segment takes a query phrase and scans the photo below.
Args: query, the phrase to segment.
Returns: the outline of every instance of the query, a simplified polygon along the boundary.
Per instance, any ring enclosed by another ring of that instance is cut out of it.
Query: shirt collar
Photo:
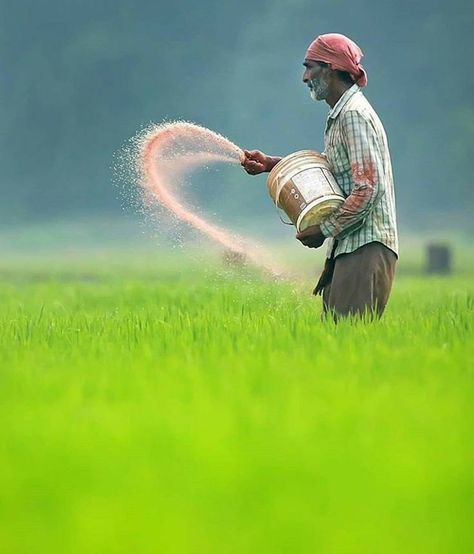
[[[343,94],[334,106],[328,113],[328,119],[335,119],[340,113],[342,109],[347,103],[360,89],[359,85],[355,84],[347,90]]]

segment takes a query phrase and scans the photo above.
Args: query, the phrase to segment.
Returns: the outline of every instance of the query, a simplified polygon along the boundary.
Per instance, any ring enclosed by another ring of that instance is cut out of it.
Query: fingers
[[[324,236],[315,235],[309,236],[298,237],[298,235],[295,237],[305,246],[311,248],[319,248],[324,242]]]
[[[299,233],[296,237],[303,245],[308,246],[312,245],[314,243],[319,242],[318,239],[318,237],[312,236],[304,236],[306,235],[299,236]]]
[[[258,150],[244,150],[243,152],[246,160],[251,160],[255,161],[262,162],[266,159],[266,155],[260,151]]]
[[[256,175],[264,172],[266,168],[265,164],[267,156],[258,150],[243,150],[244,157],[241,161],[241,165],[242,165],[247,173],[251,175]]]
[[[265,170],[264,169],[263,165],[257,162],[247,162],[244,167],[247,172],[248,173],[253,175],[261,173]]]
[[[265,168],[263,164],[257,161],[247,159],[241,164],[247,173],[252,175],[256,175],[261,173],[264,172]]]
[[[311,248],[315,247],[312,240],[309,238],[302,238],[304,239],[299,239],[302,244],[307,247]]]
[[[296,238],[300,240],[301,239],[307,237],[313,236],[316,234],[320,235],[320,229],[319,225],[313,225],[306,228],[306,229],[302,231],[297,233]]]

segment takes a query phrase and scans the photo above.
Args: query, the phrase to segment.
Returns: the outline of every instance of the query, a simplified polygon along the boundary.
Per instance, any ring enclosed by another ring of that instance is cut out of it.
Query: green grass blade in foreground
[[[187,279],[140,279],[138,274],[106,276],[96,280],[10,279],[0,284],[0,356],[3,361],[0,376],[0,550],[7,552],[236,552],[470,552],[473,546],[470,521],[473,494],[472,435],[473,285],[469,279],[398,279],[384,320],[367,324],[343,322],[337,326],[319,321],[320,299],[310,298],[310,286],[263,282],[251,276],[222,276],[194,271]]]

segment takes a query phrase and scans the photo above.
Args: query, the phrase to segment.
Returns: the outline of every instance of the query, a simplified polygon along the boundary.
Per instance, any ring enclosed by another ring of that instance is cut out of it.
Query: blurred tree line
[[[301,82],[303,54],[316,34],[339,31],[353,38],[363,49],[370,82],[365,92],[383,120],[389,136],[396,180],[399,210],[406,219],[443,214],[455,218],[456,225],[468,225],[474,208],[471,163],[474,121],[472,61],[473,10],[467,0],[431,1],[345,0],[242,0],[235,2],[204,0],[198,3],[137,0],[0,0],[1,102],[0,186],[2,191],[1,216],[3,223],[87,213],[115,213],[121,208],[112,181],[113,156],[127,138],[149,122],[180,118],[192,120],[225,134],[241,146],[283,155],[301,148],[321,149],[327,105],[313,103]],[[230,210],[232,191],[249,181],[234,172],[225,177],[235,181],[223,194]],[[242,209],[258,212],[266,194],[263,187],[257,201],[241,202]]]

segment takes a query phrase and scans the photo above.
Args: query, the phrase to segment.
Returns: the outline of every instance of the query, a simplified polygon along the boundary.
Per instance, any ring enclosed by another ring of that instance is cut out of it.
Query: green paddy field
[[[401,269],[383,321],[367,323],[345,321],[337,325],[319,320],[320,300],[310,296],[314,278],[286,283],[265,280],[254,272],[224,269],[215,260],[205,264],[184,260],[179,255],[165,263],[151,256],[113,259],[97,255],[89,258],[40,257],[3,259],[0,268],[0,553],[4,554],[277,553],[386,554],[474,552],[472,525],[474,501],[473,442],[474,283],[472,267],[448,277],[426,277],[409,263]]]

